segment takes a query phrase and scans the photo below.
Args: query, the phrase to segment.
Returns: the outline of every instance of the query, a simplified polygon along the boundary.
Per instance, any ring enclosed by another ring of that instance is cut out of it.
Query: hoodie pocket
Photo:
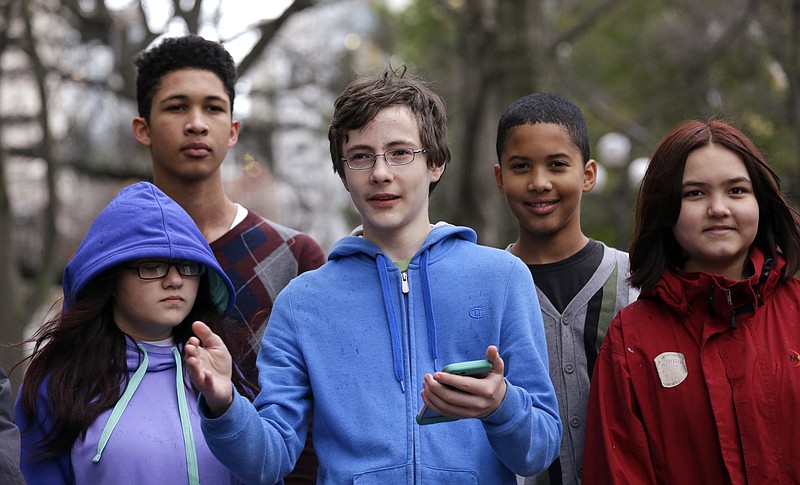
[[[399,466],[368,471],[354,475],[354,485],[380,485],[410,483],[416,483],[422,485],[478,485],[478,477],[474,471],[445,469],[417,466],[419,476],[416,482],[413,476],[413,468],[409,465]]]

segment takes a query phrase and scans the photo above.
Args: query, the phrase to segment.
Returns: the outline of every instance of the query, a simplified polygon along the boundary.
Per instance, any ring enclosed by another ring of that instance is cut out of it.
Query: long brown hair
[[[723,121],[711,120],[706,122],[687,121],[679,125],[662,140],[654,151],[638,194],[634,235],[630,250],[631,284],[642,289],[654,286],[666,267],[679,268],[684,264],[684,252],[672,234],[680,212],[683,174],[687,158],[693,150],[712,144],[723,147],[738,155],[746,166],[759,208],[759,225],[754,243],[767,257],[776,258],[779,251],[787,262],[782,274],[785,279],[793,276],[800,266],[800,217],[796,209],[781,190],[779,177],[767,164],[761,152],[747,136]]]
[[[95,278],[82,289],[75,301],[43,325],[28,342],[35,344],[32,354],[17,365],[30,360],[21,391],[21,404],[27,419],[34,423],[42,423],[47,420],[47,432],[37,445],[41,459],[68,452],[77,439],[84,438],[89,427],[102,413],[116,404],[128,383],[129,371],[126,355],[126,336],[115,324],[113,318],[113,292],[121,267],[116,267]],[[195,303],[189,314],[173,331],[174,341],[182,347],[192,334],[190,325],[196,320],[202,320],[228,344],[225,330],[230,325],[211,300],[207,275],[201,278]],[[239,392],[252,399],[257,392],[256,386],[242,377],[239,372],[233,372],[233,381]],[[46,385],[49,408],[44,415],[39,415],[38,395],[41,385]]]

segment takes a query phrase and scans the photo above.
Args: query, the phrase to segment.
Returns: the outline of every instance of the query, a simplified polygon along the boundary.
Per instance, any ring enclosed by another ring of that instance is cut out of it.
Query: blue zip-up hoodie
[[[88,429],[85,438],[77,440],[70,452],[47,460],[37,460],[38,443],[52,424],[48,415],[51,404],[47,389],[49,378],[39,387],[37,415],[43,422],[28,422],[18,400],[14,419],[19,425],[22,437],[22,469],[28,484],[91,484],[192,483],[189,477],[194,472],[195,482],[227,484],[236,482],[225,467],[214,458],[203,440],[197,410],[197,396],[191,389],[182,368],[180,348],[174,346],[158,346],[134,341],[127,338],[127,359],[130,381],[117,406],[102,413]],[[183,209],[152,184],[143,182],[125,188],[99,214],[64,272],[64,308],[68,308],[88,282],[105,271],[128,261],[145,258],[167,258],[200,262],[207,266],[206,277],[210,278],[213,300],[222,311],[233,306],[235,294],[231,284],[193,220]]]
[[[323,268],[297,276],[277,298],[258,359],[261,393],[252,405],[238,394],[227,412],[212,420],[201,406],[203,433],[213,453],[246,483],[273,484],[290,471],[302,448],[312,410],[314,414],[314,443],[319,459],[318,484],[396,484],[515,484],[515,474],[531,475],[545,469],[558,455],[562,427],[550,377],[541,313],[530,273],[522,261],[505,251],[476,245],[476,235],[471,229],[440,224],[435,227],[403,273],[375,245],[362,237],[351,236],[338,241]],[[488,345],[497,345],[506,367],[507,393],[499,409],[482,420],[472,419],[422,426],[414,420],[420,405],[423,376],[453,362],[483,359]]]

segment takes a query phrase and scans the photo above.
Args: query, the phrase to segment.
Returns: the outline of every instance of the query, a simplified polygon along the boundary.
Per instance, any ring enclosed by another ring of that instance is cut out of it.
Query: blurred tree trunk
[[[792,154],[793,160],[784,167],[784,174],[788,172],[789,177],[783,177],[784,187],[796,204],[800,201],[800,155],[797,151],[800,147],[800,0],[775,0],[767,2],[757,2],[755,6],[767,48],[765,65],[776,63],[785,75],[785,78],[771,71],[769,91],[785,92],[785,103],[781,103],[783,110],[774,118],[777,126],[786,126],[785,142],[791,147],[787,152]],[[767,153],[769,163],[774,164],[787,161],[776,160],[774,154]]]
[[[28,56],[34,74],[39,107],[37,122],[41,136],[38,146],[38,157],[44,161],[46,166],[45,179],[47,200],[43,220],[43,242],[40,260],[37,265],[31,293],[26,300],[23,310],[27,315],[32,314],[47,297],[53,281],[57,280],[57,274],[60,272],[55,260],[56,246],[59,240],[56,224],[57,215],[59,210],[59,199],[56,187],[58,164],[56,157],[55,143],[50,126],[50,107],[47,81],[48,73],[38,53],[38,42],[33,30],[31,0],[24,0],[21,15],[24,25],[24,49]]]
[[[104,0],[89,2],[66,0],[56,3],[38,0],[0,0],[0,56],[14,61],[0,63],[0,90],[6,91],[6,99],[28,97],[35,113],[22,115],[0,105],[0,134],[4,126],[13,127],[19,132],[30,126],[24,137],[16,136],[12,147],[8,136],[0,140],[0,280],[0,307],[4,315],[0,320],[0,364],[7,370],[22,357],[22,353],[6,344],[22,341],[24,329],[36,311],[49,301],[51,291],[64,267],[59,250],[63,244],[57,225],[61,211],[58,189],[59,171],[68,165],[80,175],[129,178],[135,175],[129,166],[131,157],[120,152],[109,162],[107,152],[96,154],[80,148],[71,156],[58,146],[91,139],[86,126],[74,125],[71,130],[53,131],[53,101],[63,97],[65,87],[80,89],[128,100],[135,99],[135,73],[132,58],[163,33],[151,30],[142,2],[133,3],[125,10],[110,10]],[[35,231],[30,225],[23,227],[14,220],[15,201],[11,200],[7,168],[13,159],[16,163],[43,162],[46,168],[42,187],[46,200],[44,208],[35,217],[40,233],[34,237],[42,243],[38,248],[19,248],[21,231]],[[254,65],[284,23],[293,15],[317,4],[311,0],[295,0],[277,19],[268,19],[253,27],[260,35],[259,40],[238,67],[240,75]],[[104,50],[113,56],[113,73],[103,79],[87,79],[83,74],[84,65],[66,65],[62,61],[66,52],[90,64],[95,62],[90,49]],[[181,19],[190,33],[199,33],[203,0],[188,2],[172,0],[173,17]],[[25,75],[25,83],[10,83],[11,68],[15,76]],[[17,372],[11,378],[17,385],[22,376]],[[22,84],[26,90],[23,97],[18,95]]]
[[[455,207],[459,212],[459,223],[480,230],[487,217],[482,210],[485,206],[486,194],[480,180],[488,174],[491,167],[486,158],[487,151],[478,142],[487,138],[480,135],[488,125],[483,113],[492,112],[486,108],[494,92],[493,82],[494,70],[493,56],[502,57],[501,53],[497,52],[495,7],[497,2],[465,2],[462,12],[457,16],[456,61],[456,77],[460,90],[457,98],[461,105],[457,131],[460,137],[454,150],[459,156],[454,172],[458,175]],[[509,3],[524,3],[517,0],[509,0]]]
[[[491,181],[493,177],[493,165],[497,163],[496,146],[496,130],[500,115],[509,103],[521,96],[535,91],[545,62],[542,47],[543,25],[535,19],[540,18],[542,2],[525,0],[503,0],[495,2],[467,2],[473,13],[463,16],[472,21],[460,25],[459,32],[460,43],[463,47],[457,50],[463,72],[474,74],[466,76],[463,95],[458,98],[464,102],[463,118],[459,120],[463,128],[460,144],[464,167],[460,182],[462,198],[456,206],[466,208],[461,214],[465,224],[474,228],[482,235],[481,242],[493,246],[504,246],[516,239],[517,229],[516,222],[505,207],[505,202]]]
[[[456,212],[456,222],[475,228],[481,236],[481,243],[496,246],[505,246],[516,238],[517,224],[505,206],[505,202],[494,189],[492,165],[497,162],[495,143],[497,123],[502,112],[512,101],[524,95],[543,90],[559,91],[557,87],[563,84],[562,72],[558,67],[560,47],[574,42],[591,31],[591,27],[623,0],[605,0],[566,16],[571,21],[563,25],[557,21],[551,2],[544,0],[495,0],[480,2],[465,2],[453,15],[456,25],[455,73],[453,78],[459,89],[455,98],[459,104],[456,110],[454,151],[458,154],[457,167],[458,180],[455,186],[455,201],[449,209]],[[588,97],[600,96],[590,91]],[[572,99],[579,104],[583,104],[581,99]]]
[[[19,11],[13,13],[10,5],[4,8],[4,21],[2,53],[12,40],[8,35],[8,25],[17,20],[22,27],[19,45],[27,57],[36,85],[34,91],[37,95],[38,109],[35,122],[41,135],[32,145],[31,155],[45,161],[45,177],[47,204],[43,219],[42,245],[39,259],[31,264],[35,273],[31,284],[23,286],[23,280],[19,272],[20,262],[15,256],[13,235],[15,228],[5,173],[7,156],[5,150],[0,150],[0,171],[3,175],[0,193],[0,223],[2,230],[0,249],[0,306],[7,319],[0,328],[0,340],[5,343],[21,342],[24,327],[29,317],[47,298],[51,286],[59,271],[55,259],[55,249],[59,239],[56,230],[56,216],[58,212],[58,197],[56,191],[57,162],[55,157],[54,142],[50,128],[47,80],[47,71],[42,63],[37,50],[37,41],[33,33],[32,22],[32,1],[24,0],[18,3]],[[0,353],[0,365],[8,370],[19,361],[23,354],[14,347],[6,347]],[[11,375],[12,381],[17,385],[21,377],[19,372]],[[5,122],[0,118],[0,127]]]
[[[787,56],[784,63],[787,74],[789,119],[791,126],[793,148],[797,156],[789,183],[790,194],[796,205],[800,200],[800,154],[798,150],[800,146],[800,0],[790,0],[789,5],[789,30],[786,39]]]
[[[6,151],[0,148],[0,310],[3,316],[0,320],[0,342],[6,343],[18,340],[24,320],[22,308],[19,304],[21,292],[19,282],[20,278],[17,271],[17,262],[14,256],[12,238],[14,224],[12,218],[10,202],[6,184]],[[0,4],[0,58],[11,41],[8,35],[12,17],[12,7],[17,3],[13,0],[3,0]],[[10,350],[0,352],[0,365],[8,372],[13,364],[13,354]],[[3,133],[4,113],[0,112],[0,133]],[[3,77],[0,75],[0,93],[4,92]]]

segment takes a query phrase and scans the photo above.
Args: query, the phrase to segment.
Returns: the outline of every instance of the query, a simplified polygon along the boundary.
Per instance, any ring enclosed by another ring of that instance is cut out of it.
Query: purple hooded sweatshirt
[[[85,438],[76,440],[70,452],[51,459],[37,460],[37,444],[51,425],[49,410],[51,405],[47,389],[49,378],[38,389],[37,422],[27,419],[19,401],[15,410],[15,419],[21,429],[22,447],[22,471],[29,485],[87,484],[230,484],[239,483],[209,451],[200,428],[196,394],[191,388],[182,366],[182,350],[174,345],[161,346],[138,342],[127,338],[127,360],[130,380],[127,389],[131,396],[121,395],[122,404],[102,413],[89,428]],[[126,188],[99,214],[64,272],[64,308],[74,302],[79,291],[91,280],[105,271],[128,261],[146,258],[165,258],[196,261],[207,265],[213,300],[222,311],[230,308],[234,301],[233,287],[218,264],[201,233],[187,213],[152,184],[141,182]],[[134,376],[140,368],[141,379]]]

